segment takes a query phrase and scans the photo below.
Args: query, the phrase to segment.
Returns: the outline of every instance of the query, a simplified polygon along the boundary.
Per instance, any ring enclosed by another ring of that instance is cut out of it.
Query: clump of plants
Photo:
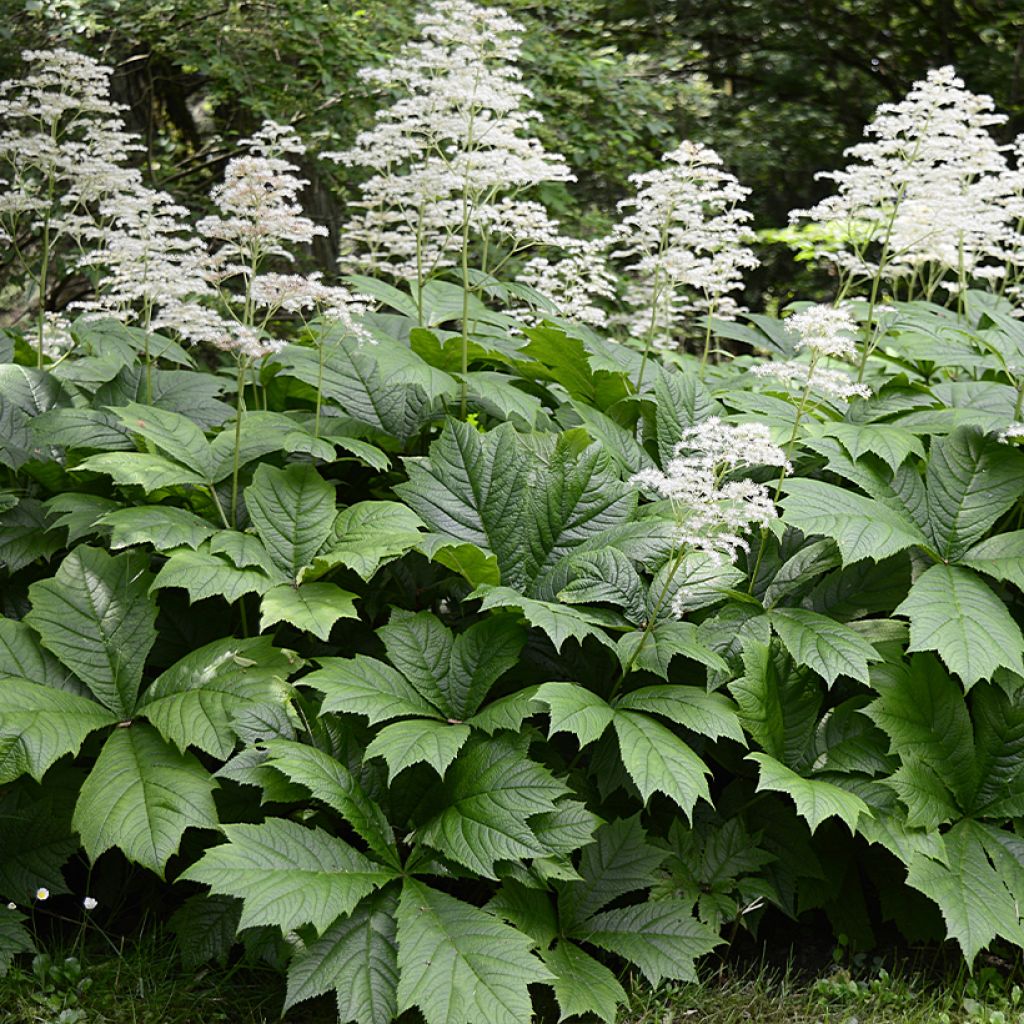
[[[852,946],[869,946],[879,925],[958,943],[968,963],[994,941],[1023,947],[1024,641],[1022,634],[1024,321],[1019,320],[1021,179],[987,131],[998,118],[947,69],[931,73],[903,103],[882,109],[830,198],[806,215],[829,223],[819,255],[839,267],[836,305],[795,304],[781,320],[742,310],[734,297],[754,257],[740,204],[747,193],[706,148],[684,143],[638,185],[610,239],[565,239],[536,191],[572,172],[536,142],[516,71],[517,25],[499,10],[443,0],[421,16],[422,38],[371,78],[394,93],[346,156],[369,173],[349,234],[366,274],[334,283],[302,270],[302,247],[324,231],[301,209],[303,144],[293,129],[267,122],[228,165],[201,220],[145,184],[101,67],[64,50],[25,54],[26,75],[0,92],[3,226],[37,310],[0,336],[0,897],[0,968],[35,945],[25,917],[36,893],[69,896],[68,861],[91,863],[93,885],[125,859],[166,879],[183,954],[194,964],[226,955],[236,942],[287,970],[287,1007],[334,992],[340,1022],[383,1024],[412,1009],[429,1024],[525,1024],[539,986],[550,989],[562,1016],[617,1017],[625,972],[686,981],[724,938],[773,918],[822,911]],[[83,281],[82,295],[57,314],[52,281]]]

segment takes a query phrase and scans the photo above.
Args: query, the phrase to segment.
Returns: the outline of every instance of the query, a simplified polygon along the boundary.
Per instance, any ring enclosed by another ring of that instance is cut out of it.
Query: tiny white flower
[[[9,902],[7,905],[7,909],[10,910],[15,910],[17,909],[17,905],[13,902]]]
[[[90,911],[96,908],[99,902],[95,898],[87,896],[83,900],[83,906],[85,910]]]
[[[44,901],[48,899],[50,895],[50,893],[48,889],[44,887],[39,887],[35,894],[35,898],[40,901]]]

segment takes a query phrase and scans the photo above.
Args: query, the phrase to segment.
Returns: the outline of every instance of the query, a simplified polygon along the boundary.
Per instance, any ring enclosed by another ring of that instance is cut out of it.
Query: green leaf
[[[82,787],[72,823],[81,836],[83,848],[93,861],[111,847],[119,847],[129,860],[162,875],[169,858],[176,853],[186,828],[217,828],[217,816],[211,793],[216,784],[195,757],[170,747],[148,724],[113,730]]]
[[[955,561],[984,536],[995,522],[1009,509],[1024,491],[1024,456],[1011,447],[1000,443],[977,428],[962,427],[946,437],[933,439],[926,476],[928,521],[939,554],[947,561]]]
[[[688,901],[665,899],[607,911],[595,915],[577,929],[576,936],[591,944],[619,955],[637,965],[652,985],[657,986],[663,978],[693,981],[697,978],[694,961],[712,950],[720,941],[716,932],[693,917]]]
[[[364,898],[349,916],[339,918],[319,938],[296,953],[289,965],[284,1011],[300,1002],[333,990],[336,997],[339,1024],[389,1024],[397,1014],[398,965],[395,916],[398,905],[396,896],[388,889]]]
[[[103,515],[119,508],[119,503],[112,499],[96,495],[82,494],[69,492],[56,495],[45,503],[46,512],[51,524],[51,528],[62,528],[67,530],[67,540],[69,545],[91,535],[102,535],[108,531],[98,523]]]
[[[159,408],[131,403],[125,406],[111,410],[133,433],[141,435],[170,457],[196,473],[206,482],[212,482],[215,460],[212,450],[202,431],[191,419],[178,413]]]
[[[570,563],[572,580],[558,592],[558,600],[571,604],[609,603],[622,611],[633,623],[640,624],[646,620],[646,590],[632,560],[616,548],[607,548],[594,552],[589,552],[572,556]]]
[[[151,586],[152,590],[170,587],[178,587],[186,590],[194,603],[215,596],[220,596],[232,604],[248,593],[262,594],[277,582],[260,569],[238,568],[225,559],[211,552],[208,545],[202,544],[198,550],[182,549],[173,552],[157,574]]]
[[[697,627],[693,623],[666,619],[655,623],[649,630],[636,630],[622,635],[616,645],[618,657],[624,669],[644,669],[667,680],[671,659],[680,654],[718,671],[728,672],[728,665],[719,655],[702,643],[698,637]]]
[[[22,621],[0,617],[0,678],[13,677],[78,694],[85,694],[85,689],[75,681],[68,670],[41,646],[35,633]]]
[[[194,969],[214,959],[224,961],[235,942],[242,902],[234,898],[200,893],[190,897],[170,918],[168,923],[176,938],[183,967]]]
[[[188,485],[201,486],[206,482],[204,476],[160,455],[148,453],[128,452],[115,452],[95,455],[83,460],[75,468],[80,471],[85,470],[109,475],[116,484],[124,486],[140,486],[147,494],[165,488]]]
[[[354,603],[358,596],[331,583],[319,582],[295,586],[290,583],[279,584],[263,594],[261,605],[260,632],[264,631],[273,624],[284,621],[313,634],[325,642],[329,640],[332,628],[340,618],[359,618]]]
[[[33,607],[24,620],[38,632],[44,645],[87,684],[98,700],[120,717],[129,718],[135,706],[145,660],[156,637],[156,608],[148,593],[150,574],[144,569],[149,559],[140,559],[128,553],[112,557],[102,550],[82,545],[67,555],[54,577],[34,583],[28,588]]]
[[[711,800],[705,776],[710,774],[710,770],[691,748],[665,726],[646,715],[637,712],[616,710],[613,722],[618,738],[623,763],[646,803],[655,792],[662,792],[676,803],[689,818],[697,799]]]
[[[446,774],[443,786],[444,808],[420,828],[419,839],[484,877],[495,878],[494,862],[544,855],[546,851],[528,825],[531,816],[556,809],[556,801],[569,790],[545,768],[527,756],[528,737],[503,734],[491,738],[473,737],[467,742]]]
[[[871,816],[871,811],[861,798],[826,781],[800,776],[767,754],[753,752],[746,757],[760,766],[757,791],[772,790],[784,793],[792,798],[800,815],[806,820],[813,834],[822,821],[830,817],[838,817],[855,833],[859,815]]]
[[[268,703],[284,705],[289,691],[285,681],[297,665],[286,653],[274,648],[268,637],[244,639],[228,637],[203,646],[187,655],[161,674],[145,692],[138,708],[138,714],[148,719],[168,742],[174,743],[182,752],[191,745],[223,761],[229,756],[237,742],[231,719],[246,710]]]
[[[326,694],[321,710],[366,715],[371,725],[407,715],[440,717],[434,707],[397,671],[386,663],[358,654],[354,659],[326,658],[319,659],[320,669],[303,677],[300,682]]]
[[[1007,533],[997,534],[975,545],[959,558],[959,563],[977,570],[1000,581],[1009,581],[1019,589],[1024,589],[1024,531],[1014,531]]]
[[[978,953],[998,936],[1017,946],[1024,945],[1024,930],[1021,926],[1016,901],[1007,889],[1003,879],[990,860],[980,836],[981,826],[966,819],[955,826],[943,836],[948,866],[919,853],[911,860],[906,883],[922,892],[940,907],[949,937],[957,940],[969,965]]]
[[[303,575],[305,579],[321,575],[340,565],[346,566],[367,581],[383,566],[409,551],[420,541],[423,524],[413,512],[401,503],[386,501],[362,501],[339,512],[324,551],[315,558],[312,570]]]
[[[307,463],[294,463],[282,470],[263,462],[257,469],[251,485],[244,490],[246,507],[259,536],[279,568],[297,581],[303,568],[311,563],[331,533],[335,516],[335,496],[333,488]]]
[[[35,947],[30,934],[24,925],[26,918],[16,910],[12,910],[5,906],[0,906],[0,978],[8,972],[15,956],[21,953],[35,952]]]
[[[389,772],[388,779],[389,785],[399,773],[411,765],[424,761],[431,765],[443,779],[449,766],[470,736],[471,730],[467,725],[446,723],[428,719],[415,719],[393,723],[384,727],[369,744],[365,753],[364,758],[382,757],[388,765]]]
[[[618,1006],[626,1002],[628,997],[612,972],[573,943],[563,940],[552,949],[542,952],[542,958],[556,978],[552,983],[560,1012],[559,1021],[572,1016],[594,1014],[610,1024],[615,1024]]]
[[[94,701],[23,679],[0,678],[0,784],[7,783],[26,773],[39,781],[51,765],[66,753],[77,753],[86,737],[94,730],[117,723],[117,717]]]
[[[8,574],[12,574],[40,559],[48,560],[63,547],[63,537],[59,531],[51,528],[47,522],[46,510],[40,501],[30,498],[22,498],[16,507],[0,514],[0,564]]]
[[[266,743],[267,752],[266,765],[281,773],[293,782],[306,787],[313,797],[338,812],[382,859],[395,866],[399,866],[392,829],[383,811],[367,794],[360,782],[347,767],[334,758],[314,747],[288,740],[277,739]]]
[[[221,826],[229,842],[211,848],[179,877],[209,885],[213,892],[243,899],[239,929],[273,924],[286,931],[310,923],[320,934],[340,916],[350,914],[362,899],[394,877],[393,871],[375,864],[347,844],[318,828],[309,828],[284,818],[271,818],[259,825],[242,824]]]
[[[709,693],[698,686],[656,685],[632,691],[617,700],[615,706],[624,710],[637,710],[661,715],[699,734],[714,740],[724,736],[743,744],[745,740],[735,704],[721,693]]]
[[[931,566],[914,583],[907,597],[893,613],[910,618],[910,652],[935,650],[953,673],[958,674],[967,690],[980,679],[990,679],[997,668],[1004,667],[1024,675],[1024,637],[1003,603],[975,573],[959,567],[939,564]]]
[[[664,466],[673,456],[683,432],[715,413],[716,406],[703,382],[693,373],[676,373],[665,370],[657,374],[654,389],[654,396],[657,404],[656,415],[656,427],[659,461]]]
[[[909,516],[879,501],[864,497],[849,490],[816,480],[799,478],[786,481],[782,488],[786,496],[782,502],[785,512],[782,522],[809,535],[821,535],[832,538],[836,542],[845,565],[867,558],[877,561],[915,545],[928,546],[928,539]]]
[[[878,661],[880,657],[870,643],[854,630],[824,615],[798,608],[778,608],[769,613],[772,626],[787,650],[798,665],[806,666],[823,677],[830,687],[841,674],[865,683],[869,680],[868,663]]]
[[[975,754],[974,763],[976,787],[967,810],[975,817],[1018,817],[1024,814],[1024,774],[1021,770],[1021,761],[1024,756],[1024,694],[1018,689],[1009,695],[993,684],[981,683],[972,691],[972,712],[975,736]]]
[[[282,451],[309,455],[327,462],[333,462],[335,458],[335,445],[322,438],[317,438],[298,422],[284,414],[247,408],[242,416],[238,436],[238,464],[242,466],[271,453]],[[215,482],[232,475],[234,469],[236,434],[233,424],[228,424],[214,439],[211,445],[214,466],[212,476]]]
[[[493,608],[511,607],[519,610],[530,625],[540,629],[548,636],[557,651],[561,652],[564,643],[571,638],[582,644],[587,637],[592,637],[606,646],[610,646],[611,642],[602,628],[601,621],[585,611],[550,602],[536,600],[522,596],[509,587],[493,587],[485,584],[478,587],[471,596],[482,598],[481,611],[487,611]]]
[[[629,818],[616,820],[598,829],[594,842],[583,849],[579,865],[580,881],[559,883],[559,916],[564,926],[571,930],[612,901],[626,894],[651,887],[657,879],[657,871],[668,856],[668,851],[649,845],[638,814]]]
[[[153,505],[118,509],[101,517],[98,522],[111,527],[110,547],[116,549],[150,542],[158,552],[186,546],[195,549],[205,540],[217,532],[217,528],[187,510],[174,507]]]
[[[397,916],[400,978],[398,988],[399,1011],[418,1006],[427,1024],[522,1024],[533,1016],[528,984],[553,980],[550,971],[530,953],[532,940],[480,909],[410,879],[404,883]]]
[[[537,689],[535,699],[549,706],[549,737],[561,731],[576,734],[581,747],[598,740],[614,717],[614,711],[604,700],[581,685],[570,682],[547,682]]]
[[[858,460],[866,453],[873,453],[887,463],[894,473],[911,453],[924,459],[924,448],[919,438],[913,433],[895,424],[883,423],[858,423],[830,422],[818,428],[820,433],[837,438],[854,460]]]
[[[926,763],[910,755],[904,758],[900,768],[884,781],[906,807],[906,823],[908,827],[933,830],[961,816],[956,803],[949,789],[935,771]]]

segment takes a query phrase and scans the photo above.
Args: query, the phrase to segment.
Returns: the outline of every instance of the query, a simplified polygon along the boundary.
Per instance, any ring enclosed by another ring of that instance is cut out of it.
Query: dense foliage
[[[362,151],[382,219],[357,240],[376,273],[333,285],[287,266],[324,231],[300,209],[302,144],[292,130],[268,121],[228,164],[199,219],[145,182],[96,64],[63,50],[27,55],[23,75],[2,90],[3,229],[22,270],[8,285],[29,312],[0,338],[0,897],[0,968],[33,945],[25,911],[35,901],[66,898],[102,914],[93,894],[128,861],[166,880],[173,927],[190,964],[228,955],[236,942],[288,971],[287,1007],[333,991],[342,1023],[383,1024],[411,1009],[429,1024],[524,1024],[540,987],[550,988],[561,1014],[615,1019],[628,969],[651,981],[694,978],[697,961],[737,933],[820,911],[856,946],[893,924],[911,938],[954,939],[968,963],[994,942],[1024,947],[1024,640],[1019,623],[1024,582],[1024,321],[1015,316],[1022,270],[1020,176],[988,134],[1002,119],[944,68],[880,114],[827,201],[801,215],[819,228],[814,253],[836,268],[844,302],[795,305],[783,319],[744,312],[728,298],[751,261],[742,188],[711,151],[685,142],[641,176],[609,243],[620,278],[559,232],[536,195],[569,172],[535,137],[515,70],[518,26],[460,0],[443,0],[419,18],[423,38],[388,67],[395,104],[380,106]],[[39,301],[56,275],[81,282],[80,306],[60,316]],[[533,255],[533,284],[508,279]],[[490,87],[466,95],[466,68]]]

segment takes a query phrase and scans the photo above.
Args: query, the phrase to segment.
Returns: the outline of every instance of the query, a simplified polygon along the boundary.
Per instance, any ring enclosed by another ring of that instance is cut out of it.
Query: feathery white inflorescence
[[[848,307],[844,305],[834,306],[818,303],[788,317],[784,322],[785,327],[799,336],[795,346],[796,350],[807,350],[818,355],[831,358],[852,359],[856,353],[858,327]]]
[[[560,316],[596,327],[604,327],[608,322],[608,312],[600,303],[602,299],[611,302],[616,298],[615,278],[609,269],[605,257],[608,246],[606,239],[586,241],[564,238],[558,243],[563,255],[555,260],[544,256],[536,256],[527,261],[517,276],[516,282],[531,287],[555,305]]]
[[[678,527],[678,543],[691,550],[704,552],[717,562],[734,561],[740,550],[749,550],[743,535],[754,526],[764,526],[778,515],[766,485],[744,478],[728,479],[739,467],[776,466],[789,473],[791,467],[783,450],[772,441],[767,427],[762,424],[730,425],[713,416],[684,432],[664,470],[644,469],[631,478],[632,483],[671,501]]]

